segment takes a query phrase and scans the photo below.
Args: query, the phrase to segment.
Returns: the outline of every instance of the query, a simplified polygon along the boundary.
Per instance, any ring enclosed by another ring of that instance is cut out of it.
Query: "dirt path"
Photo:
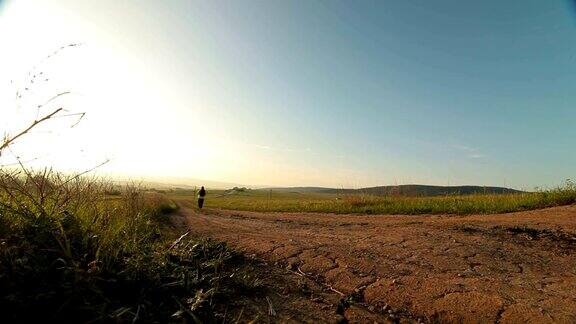
[[[217,210],[204,210],[200,213],[187,207],[188,202],[180,201],[192,232],[226,241],[239,250],[317,277],[328,285],[359,302],[369,306],[370,310],[381,316],[389,311],[430,321],[508,323],[528,322],[541,323],[545,322],[576,323],[576,206],[558,207],[545,210],[499,215],[447,216],[424,215],[420,216],[369,216],[302,213],[263,213]]]

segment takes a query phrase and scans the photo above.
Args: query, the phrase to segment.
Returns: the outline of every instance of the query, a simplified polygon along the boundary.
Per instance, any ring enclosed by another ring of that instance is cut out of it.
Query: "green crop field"
[[[569,182],[565,186],[549,190],[527,193],[457,195],[426,197],[381,196],[354,194],[346,195],[315,193],[289,192],[269,190],[209,190],[205,204],[206,208],[215,208],[267,212],[316,212],[339,213],[378,214],[476,214],[505,213],[519,211],[530,210],[576,203],[576,187]],[[182,190],[178,192],[173,192],[169,195],[177,199],[195,200],[194,192]]]

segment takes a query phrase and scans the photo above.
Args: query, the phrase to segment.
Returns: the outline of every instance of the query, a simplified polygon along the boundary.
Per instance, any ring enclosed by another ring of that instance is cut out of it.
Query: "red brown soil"
[[[345,314],[350,321],[366,321],[368,317],[355,317],[355,301],[374,315],[369,321],[386,321],[397,317],[428,322],[530,323],[576,323],[576,206],[557,207],[543,210],[505,214],[460,216],[448,215],[426,215],[414,216],[392,215],[341,215],[310,213],[261,213],[207,209],[200,212],[185,207],[188,203],[181,201],[190,228],[193,232],[227,242],[236,249],[316,278],[325,286],[352,298],[352,305]]]

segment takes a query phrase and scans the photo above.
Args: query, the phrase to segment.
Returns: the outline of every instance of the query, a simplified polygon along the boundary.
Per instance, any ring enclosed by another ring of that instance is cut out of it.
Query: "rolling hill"
[[[333,188],[311,187],[272,188],[268,190],[287,192],[316,193],[349,194],[367,194],[381,196],[397,195],[404,196],[431,196],[454,195],[487,194],[498,194],[521,193],[522,191],[503,187],[479,186],[444,186],[422,185],[400,185],[396,186],[380,186],[357,189],[339,189]]]

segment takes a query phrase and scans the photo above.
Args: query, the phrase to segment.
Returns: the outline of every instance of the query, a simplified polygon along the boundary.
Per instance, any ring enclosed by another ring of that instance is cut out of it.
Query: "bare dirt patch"
[[[217,210],[203,210],[201,214],[183,207],[191,231],[225,241],[237,249],[315,279],[338,294],[342,294],[343,304],[339,306],[349,321],[374,321],[479,322],[514,323],[519,322],[547,322],[576,323],[576,205],[528,212],[493,215],[454,216],[434,215],[409,216],[391,215],[366,216],[307,213],[263,213]]]

